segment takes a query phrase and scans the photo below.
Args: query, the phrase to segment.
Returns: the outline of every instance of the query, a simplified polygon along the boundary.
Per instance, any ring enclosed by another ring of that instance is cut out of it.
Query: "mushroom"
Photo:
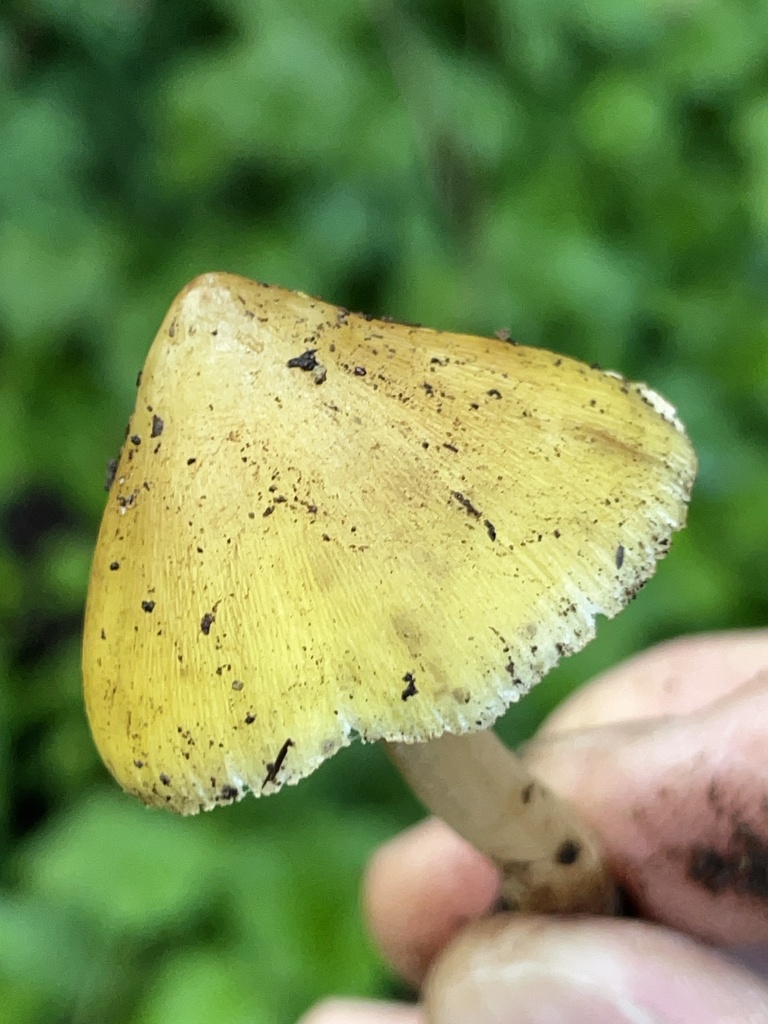
[[[298,293],[222,273],[199,276],[176,297],[148,355],[96,545],[85,618],[83,664],[86,706],[95,743],[119,785],[146,803],[189,814],[299,781],[354,738],[386,742],[390,754],[421,801],[500,865],[507,905],[533,911],[609,910],[614,892],[595,839],[566,804],[534,779],[489,727],[563,656],[582,648],[594,634],[596,615],[614,616],[637,593],[683,523],[696,466],[691,446],[672,407],[649,388],[562,356],[495,338],[469,337],[361,316]]]

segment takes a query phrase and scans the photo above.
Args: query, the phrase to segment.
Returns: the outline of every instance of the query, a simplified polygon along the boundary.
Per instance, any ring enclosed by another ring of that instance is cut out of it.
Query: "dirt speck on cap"
[[[462,492],[454,491],[450,494],[465,510],[470,515],[474,518],[480,518],[482,514]]]
[[[307,349],[300,355],[289,359],[287,363],[287,368],[297,368],[309,373],[317,368],[318,362],[316,358],[317,349]]]
[[[287,738],[280,749],[274,761],[267,764],[267,773],[262,785],[262,789],[269,783],[274,782],[287,754],[290,747],[295,746],[291,738]]]
[[[415,682],[415,678],[412,672],[406,672],[401,680],[407,684],[401,693],[401,699],[405,702],[410,698],[418,694],[418,690]]]

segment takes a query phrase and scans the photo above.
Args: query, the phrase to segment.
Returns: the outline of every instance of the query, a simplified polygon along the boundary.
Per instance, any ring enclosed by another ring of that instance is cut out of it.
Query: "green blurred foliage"
[[[500,726],[512,743],[529,734],[546,711],[581,681],[648,643],[689,631],[766,623],[768,567],[768,6],[755,0],[477,0],[369,0],[202,0],[193,4],[155,0],[6,0],[0,11],[0,992],[3,1019],[16,1024],[287,1023],[323,993],[379,994],[393,987],[364,936],[357,900],[360,873],[374,845],[420,813],[377,749],[346,750],[296,790],[197,819],[177,820],[136,807],[107,778],[90,742],[80,694],[78,633],[107,460],[119,447],[137,372],[165,309],[178,289],[199,272],[220,268],[315,293],[346,306],[475,333],[507,328],[523,343],[552,347],[647,380],[679,406],[702,462],[689,525],[651,586],[581,654],[565,663]]]

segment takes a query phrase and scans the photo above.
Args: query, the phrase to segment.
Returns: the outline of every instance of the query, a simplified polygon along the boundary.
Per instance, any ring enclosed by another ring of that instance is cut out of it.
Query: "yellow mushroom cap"
[[[306,296],[227,274],[208,274],[195,280],[174,300],[149,353],[100,530],[89,588],[82,655],[86,704],[95,743],[118,782],[145,802],[188,814],[301,779],[352,738],[413,742],[487,727],[565,655],[580,648],[593,636],[595,615],[615,615],[646,581],[683,521],[695,471],[694,453],[673,408],[646,387],[544,350],[370,319]]]

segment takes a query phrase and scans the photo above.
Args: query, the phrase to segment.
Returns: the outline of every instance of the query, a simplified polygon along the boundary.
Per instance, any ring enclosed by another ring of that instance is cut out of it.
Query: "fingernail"
[[[429,1018],[444,1024],[465,1024],[470,1021],[480,1024],[608,1024],[667,1024],[663,1019],[625,1001],[614,993],[607,994],[576,978],[557,975],[530,965],[518,965],[504,971],[476,972],[471,979],[465,977],[461,983],[443,990],[438,1001],[433,1001]]]

